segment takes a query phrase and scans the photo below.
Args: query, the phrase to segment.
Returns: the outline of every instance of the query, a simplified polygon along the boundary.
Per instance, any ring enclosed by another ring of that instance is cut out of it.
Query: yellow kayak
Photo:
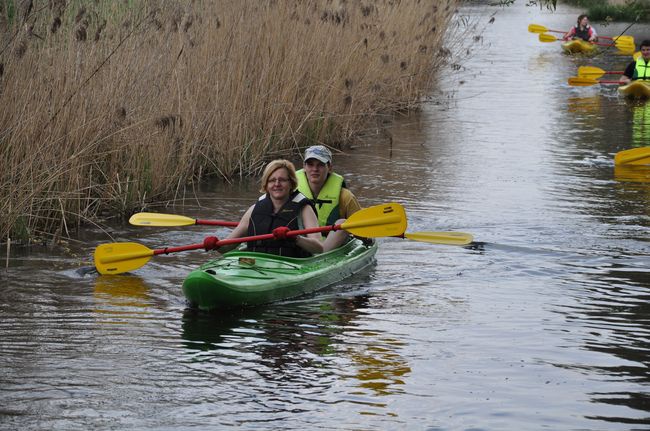
[[[650,169],[648,169],[648,166],[638,165],[615,165],[614,170],[614,177],[616,181],[632,182],[641,183],[650,183]]]
[[[618,90],[620,94],[630,98],[650,98],[650,81],[636,80],[628,84],[619,87]]]
[[[581,39],[574,39],[561,44],[562,48],[565,53],[592,53],[596,49],[596,45]]]

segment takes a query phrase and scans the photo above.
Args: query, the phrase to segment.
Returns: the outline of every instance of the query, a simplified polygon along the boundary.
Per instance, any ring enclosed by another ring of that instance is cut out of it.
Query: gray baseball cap
[[[304,155],[304,161],[313,158],[318,160],[324,163],[331,163],[332,159],[332,155],[330,151],[327,147],[320,145],[312,146],[307,148]]]

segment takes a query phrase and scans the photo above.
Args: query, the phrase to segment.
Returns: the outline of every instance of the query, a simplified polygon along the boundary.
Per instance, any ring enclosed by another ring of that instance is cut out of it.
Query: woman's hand
[[[219,240],[216,236],[208,236],[203,240],[204,249],[207,251],[218,249],[219,247],[217,244]]]

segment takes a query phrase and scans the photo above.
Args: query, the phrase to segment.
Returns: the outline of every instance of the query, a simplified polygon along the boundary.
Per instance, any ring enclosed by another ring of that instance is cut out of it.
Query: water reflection
[[[330,353],[330,337],[320,338],[309,331],[311,327],[327,330],[344,326],[357,315],[356,309],[363,306],[367,301],[367,295],[337,298],[311,305],[308,298],[303,306],[299,301],[294,309],[289,301],[286,306],[281,308],[282,312],[278,314],[267,307],[254,307],[228,312],[206,312],[189,308],[183,313],[182,338],[187,341],[186,348],[205,351],[219,349],[219,343],[229,336],[238,332],[250,331],[263,333],[265,339],[272,342],[295,340],[294,336],[299,333],[300,349],[307,348],[310,352],[321,355]],[[264,353],[263,357],[273,357],[278,355]],[[291,344],[280,343],[287,347]],[[280,354],[286,349],[276,352]],[[306,324],[303,317],[310,323]],[[283,362],[278,360],[279,365]]]
[[[123,275],[119,276],[100,276],[96,277],[93,291],[93,295],[95,303],[95,312],[102,316],[102,323],[123,323],[125,319],[140,319],[151,313],[150,308],[152,304],[148,286],[143,279],[135,275]]]
[[[406,342],[381,331],[358,328],[355,322],[364,315],[362,311],[368,306],[370,296],[362,294],[350,296],[338,296],[322,300],[307,300],[287,303],[273,308],[254,308],[232,313],[207,313],[192,309],[184,310],[181,335],[184,348],[194,356],[195,361],[229,366],[234,362],[245,369],[252,369],[266,381],[290,383],[294,392],[312,391],[315,386],[322,391],[336,379],[337,364],[343,360],[349,363],[344,379],[357,381],[348,392],[347,397],[360,408],[360,414],[395,415],[384,410],[388,406],[377,398],[403,393],[404,380],[411,371],[408,361],[398,352],[406,346]]]
[[[600,112],[602,108],[602,97],[599,95],[595,96],[585,97],[569,97],[567,100],[567,111],[574,114],[577,113],[581,114],[584,113],[592,114],[596,114]]]
[[[181,336],[184,340],[183,345],[186,349],[205,352],[219,349],[221,343],[227,342],[228,338],[233,335],[236,328],[242,328],[249,327],[257,321],[263,313],[263,309],[257,309],[253,308],[241,312],[231,311],[233,312],[211,313],[203,312],[195,308],[188,308],[183,312],[181,330]]]
[[[647,259],[644,255],[634,256],[620,256],[616,261],[604,261],[598,269],[591,267],[577,267],[575,277],[581,278],[586,289],[574,293],[578,305],[565,314],[568,321],[579,324],[580,328],[588,328],[588,332],[582,334],[586,351],[607,355],[583,364],[577,363],[566,366],[591,373],[596,372],[608,377],[612,381],[633,382],[646,387],[650,382],[650,314],[650,273],[647,267]],[[590,393],[593,402],[627,407],[637,413],[630,413],[625,418],[606,415],[591,415],[587,417],[611,422],[619,422],[639,424],[650,424],[650,418],[646,415],[650,408],[650,397],[644,389],[630,389],[618,392],[601,392],[595,391]]]
[[[183,315],[182,336],[186,348],[199,351],[218,350],[224,347],[223,342],[232,342],[234,338],[243,337],[247,334],[256,334],[250,341],[253,349],[274,368],[282,368],[289,363],[287,359],[292,353],[304,351],[320,356],[330,355],[334,350],[334,340],[357,315],[357,310],[365,305],[368,300],[367,294],[348,297],[338,297],[323,301],[312,302],[307,298],[304,303],[298,301],[294,307],[291,302],[277,310],[271,310],[267,307],[251,308],[229,312],[209,313],[194,309],[186,309]]]
[[[412,371],[407,361],[397,352],[407,344],[397,339],[388,337],[384,334],[371,331],[366,331],[355,334],[361,339],[368,338],[369,344],[358,344],[350,347],[346,354],[352,359],[356,372],[354,378],[359,381],[358,386],[361,390],[353,393],[360,395],[368,395],[374,397],[403,393],[404,379]]]
[[[642,147],[647,145],[650,140],[650,103],[636,101],[632,106],[632,143],[631,147]]]

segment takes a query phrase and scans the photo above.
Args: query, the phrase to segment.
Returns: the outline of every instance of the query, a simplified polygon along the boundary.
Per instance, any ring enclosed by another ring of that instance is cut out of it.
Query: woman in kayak
[[[245,212],[238,225],[226,238],[236,238],[274,233],[275,238],[270,240],[247,242],[247,250],[292,257],[304,257],[323,252],[323,247],[320,233],[313,233],[302,236],[286,237],[286,232],[290,230],[305,229],[318,227],[318,219],[310,201],[303,195],[297,191],[298,182],[294,165],[289,160],[279,159],[270,162],[265,168],[262,176],[260,192],[265,193]],[[221,246],[218,250],[222,253],[235,248],[236,244]],[[211,249],[210,244],[211,240],[206,238],[206,249]],[[214,239],[213,244],[217,241],[217,237],[209,237]]]
[[[581,39],[585,41],[592,42],[597,42],[598,38],[597,34],[594,28],[590,26],[588,16],[585,14],[580,14],[577,19],[577,25],[573,27],[564,35],[563,40],[568,41],[574,39]]]

